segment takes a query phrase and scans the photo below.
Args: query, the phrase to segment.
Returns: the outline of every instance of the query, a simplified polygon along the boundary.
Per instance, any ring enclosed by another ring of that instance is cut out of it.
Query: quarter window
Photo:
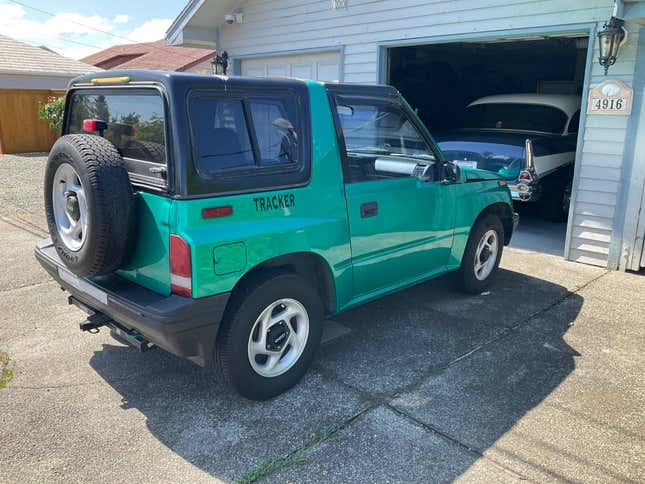
[[[258,148],[261,165],[271,165],[287,163],[294,163],[298,161],[298,136],[295,128],[296,122],[296,109],[295,102],[286,100],[250,99],[249,103],[255,134],[257,138]]]
[[[269,98],[256,97],[240,98],[216,97],[197,95],[192,98],[190,106],[196,169],[203,175],[214,176],[218,173],[284,165],[294,165],[300,161],[299,138],[296,115],[296,101],[293,97],[279,95]]]
[[[255,166],[255,161],[247,125],[242,101],[233,99],[194,97],[191,106],[197,163],[199,171],[209,175],[222,170]]]

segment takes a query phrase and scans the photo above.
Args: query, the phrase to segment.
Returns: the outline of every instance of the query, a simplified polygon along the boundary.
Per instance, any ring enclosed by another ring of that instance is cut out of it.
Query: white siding
[[[569,258],[576,261],[617,268],[617,257],[611,258],[611,245],[615,238],[620,242],[620,235],[616,235],[615,219],[618,196],[624,185],[621,181],[623,177],[623,163],[626,135],[631,118],[624,116],[588,115],[584,127],[581,158],[579,162],[577,185],[573,187],[572,221],[569,230]],[[636,63],[636,54],[638,43],[638,28],[627,23],[630,32],[627,44],[622,48],[618,63],[610,68],[609,77],[623,80],[631,86]],[[598,54],[597,41],[594,46],[590,89],[607,79],[601,66],[597,62]],[[602,29],[602,23],[597,28]]]
[[[596,22],[599,29],[612,12],[613,0],[440,0],[424,1],[348,0],[348,9],[332,10],[330,0],[248,0],[240,4],[245,16],[243,24],[223,25],[220,29],[220,48],[227,50],[234,59],[250,55],[289,53],[310,49],[328,50],[335,47],[344,49],[342,71],[346,82],[378,82],[378,47],[380,43],[455,35],[478,35],[489,32],[502,38],[505,30],[536,29]],[[616,208],[622,178],[625,138],[631,119],[619,116],[588,116],[584,127],[581,156],[573,199],[571,222],[568,231],[567,257],[578,261],[606,266],[610,260]],[[622,50],[618,63],[611,68],[610,76],[632,84],[636,61],[638,28],[628,24],[631,31],[628,43]],[[592,87],[606,79],[596,60],[598,55],[596,41],[592,39],[594,46],[591,80]]]
[[[220,29],[220,46],[234,56],[284,52],[315,48],[345,47],[344,80],[348,82],[377,82],[377,44],[381,42],[457,34],[463,34],[583,23],[605,20],[609,17],[613,3],[611,0],[442,0],[425,1],[411,0],[348,0],[348,9],[332,10],[330,0],[247,0],[240,5],[245,16],[243,24],[223,25]]]

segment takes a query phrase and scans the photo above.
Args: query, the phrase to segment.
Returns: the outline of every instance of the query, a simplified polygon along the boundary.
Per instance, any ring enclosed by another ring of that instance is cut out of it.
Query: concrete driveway
[[[4,367],[0,395],[0,482],[192,482],[225,481],[313,482],[574,481],[580,482],[641,481],[645,478],[645,356],[645,278],[563,261],[560,257],[513,248],[505,250],[500,276],[490,292],[470,298],[453,291],[445,278],[432,281],[350,311],[327,323],[326,339],[311,371],[296,388],[270,402],[250,402],[232,394],[196,366],[158,350],[141,354],[112,340],[105,330],[94,336],[77,331],[84,314],[67,304],[65,295],[42,271],[31,255],[33,245],[44,233],[40,184],[43,158],[0,156],[0,177],[19,191],[1,194],[0,227],[0,370]]]

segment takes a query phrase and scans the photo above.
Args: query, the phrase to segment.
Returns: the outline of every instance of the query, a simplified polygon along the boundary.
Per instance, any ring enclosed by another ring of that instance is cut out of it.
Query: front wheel
[[[294,273],[278,273],[258,278],[250,282],[234,296],[219,333],[214,361],[217,372],[225,382],[246,398],[254,400],[265,400],[286,391],[299,381],[312,361],[321,338],[322,330],[323,309],[319,296],[307,280]]]
[[[460,269],[455,275],[456,284],[460,290],[472,294],[478,294],[485,290],[489,285],[497,272],[503,249],[504,241],[504,228],[499,218],[494,215],[488,215],[477,222],[472,230],[465,249]]]

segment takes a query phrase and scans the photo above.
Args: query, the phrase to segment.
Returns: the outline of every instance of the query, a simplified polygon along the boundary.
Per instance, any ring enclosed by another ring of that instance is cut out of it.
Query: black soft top
[[[115,70],[96,72],[79,76],[70,81],[69,88],[78,87],[91,84],[93,79],[129,77],[129,84],[154,83],[163,85],[169,93],[175,91],[184,91],[190,89],[231,89],[258,88],[262,89],[289,88],[302,89],[305,85],[305,81],[291,78],[262,78],[235,76],[230,77],[180,72],[148,70]],[[393,87],[385,85],[336,83],[326,82],[325,86],[328,91],[351,95],[374,95],[390,97],[395,97],[399,95],[398,91]],[[119,84],[119,82],[102,84],[105,88]]]
[[[168,161],[168,188],[170,193],[180,197],[202,196],[208,194],[235,193],[250,189],[247,185],[257,184],[250,175],[229,180],[218,179],[206,180],[199,176],[192,161],[191,124],[200,121],[193,116],[188,107],[190,97],[204,91],[220,90],[243,95],[249,91],[261,91],[265,94],[273,90],[282,92],[289,90],[295,94],[301,118],[302,138],[306,156],[298,171],[298,183],[308,180],[310,167],[311,135],[309,92],[305,81],[287,78],[276,78],[270,79],[232,76],[228,77],[188,73],[145,70],[110,70],[83,75],[75,78],[70,83],[69,88],[74,90],[86,88],[112,90],[118,88],[156,88],[161,90],[166,104],[166,156]],[[398,97],[398,91],[390,86],[326,83],[325,87],[329,93],[351,96],[363,96]],[[272,189],[293,185],[291,174],[286,174],[261,182]],[[286,182],[279,177],[291,177]]]
[[[275,78],[271,79],[234,76],[230,77],[180,72],[145,70],[111,70],[82,75],[71,80],[69,86],[70,88],[85,84],[90,84],[94,79],[128,77],[129,84],[150,83],[156,83],[164,85],[168,90],[203,88],[207,89],[220,88],[243,88],[247,87],[262,88],[292,88],[304,86],[304,81],[286,78]],[[108,87],[113,85],[107,82],[104,86]],[[118,86],[118,82],[113,83]]]

